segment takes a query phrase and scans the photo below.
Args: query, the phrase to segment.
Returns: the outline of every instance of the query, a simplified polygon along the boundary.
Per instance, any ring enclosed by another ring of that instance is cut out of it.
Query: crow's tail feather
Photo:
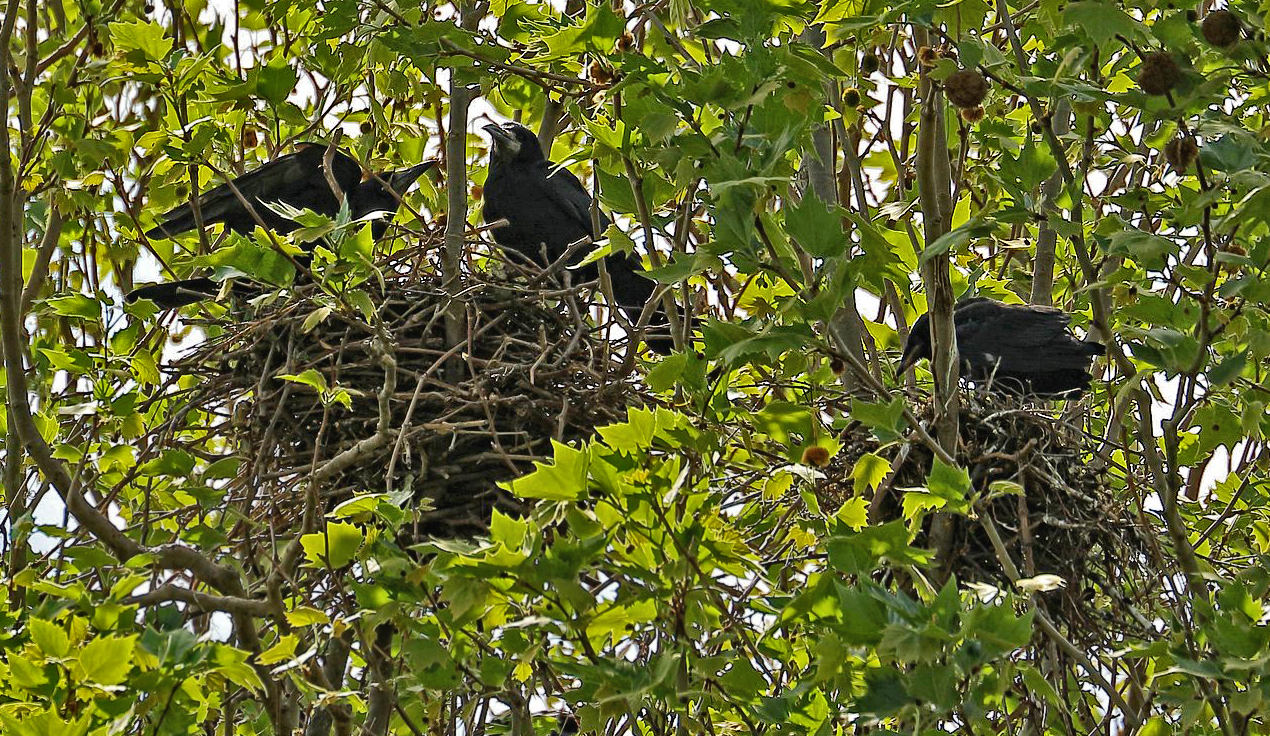
[[[613,296],[631,321],[637,320],[644,307],[652,297],[657,288],[657,283],[643,273],[637,256],[621,253],[608,256],[605,261],[613,290]],[[644,337],[645,343],[655,352],[665,355],[673,351],[674,343],[669,333],[670,323],[663,305],[658,304],[649,321]]]
[[[149,299],[162,309],[178,308],[213,297],[218,293],[221,284],[208,278],[200,277],[144,286],[129,292],[124,299],[130,303],[140,299]]]

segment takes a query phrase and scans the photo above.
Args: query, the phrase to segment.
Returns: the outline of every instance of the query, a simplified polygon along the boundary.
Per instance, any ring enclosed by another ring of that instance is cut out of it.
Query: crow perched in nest
[[[222,223],[230,230],[243,234],[251,233],[258,223],[284,236],[298,228],[298,223],[273,211],[266,203],[280,202],[296,209],[306,209],[334,218],[341,207],[322,169],[327,146],[314,143],[298,145],[296,152],[276,158],[228,183],[212,188],[199,196],[198,204],[204,226]],[[383,236],[400,203],[400,198],[421,175],[437,163],[431,160],[403,170],[386,172],[364,178],[361,166],[342,149],[332,154],[331,177],[346,197],[352,219],[357,220],[377,212],[387,213],[372,224],[372,235],[377,240]],[[161,308],[177,308],[216,295],[220,284],[208,278],[194,278],[142,287],[125,296],[129,302],[142,298],[151,299]],[[187,203],[164,214],[159,224],[144,233],[149,238],[167,238],[193,229],[198,225],[193,208]],[[242,198],[251,204],[250,211],[243,203]]]
[[[963,378],[1009,393],[1046,397],[1079,396],[1091,383],[1089,368],[1094,356],[1105,354],[1105,347],[1099,343],[1077,339],[1069,329],[1070,316],[1054,307],[1004,303],[984,297],[961,300],[955,305],[953,318]],[[932,339],[928,315],[922,315],[915,322],[904,347],[899,371],[901,375],[922,358],[932,359]]]
[[[483,216],[487,224],[505,217],[509,225],[491,230],[495,241],[543,267],[563,256],[570,245],[586,237],[597,238],[591,215],[592,198],[577,177],[567,169],[559,168],[547,159],[535,134],[520,124],[485,125],[493,144],[484,192]],[[656,282],[643,275],[638,256],[623,252],[613,252],[605,258],[614,298],[633,323],[656,290]],[[666,333],[667,319],[660,304],[651,318],[644,342],[659,353],[670,353],[674,343]],[[577,270],[583,281],[597,278],[598,268],[594,263]],[[610,222],[601,212],[598,226],[602,232]]]

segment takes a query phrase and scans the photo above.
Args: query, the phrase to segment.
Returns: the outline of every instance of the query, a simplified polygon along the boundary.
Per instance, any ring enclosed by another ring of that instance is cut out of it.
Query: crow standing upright
[[[1079,340],[1069,331],[1070,316],[1055,307],[1007,304],[984,297],[964,299],[955,305],[953,318],[963,378],[1009,393],[1051,397],[1067,394],[1077,396],[1090,386],[1091,378],[1089,368],[1094,356],[1106,353],[1104,346],[1096,342]],[[904,347],[899,373],[903,373],[922,358],[932,359],[932,340],[928,315],[923,315],[915,321]]]
[[[484,192],[483,218],[488,223],[505,217],[509,224],[492,230],[493,240],[543,267],[560,258],[570,245],[586,237],[597,238],[591,215],[592,199],[578,178],[566,169],[557,167],[547,159],[535,134],[520,124],[485,125],[493,144]],[[652,297],[657,283],[643,275],[638,256],[623,252],[607,255],[605,262],[617,305],[634,321]],[[674,345],[666,333],[667,317],[659,305],[651,318],[645,342],[657,352],[668,353]],[[584,280],[596,278],[599,268],[591,264],[578,271]],[[600,213],[600,230],[606,228],[610,220]]]
[[[327,146],[307,142],[298,146],[295,152],[277,158],[233,180],[233,186],[222,184],[200,194],[198,204],[204,226],[221,223],[234,232],[249,234],[259,224],[284,236],[298,228],[298,223],[273,211],[266,203],[280,202],[296,209],[307,209],[329,217],[337,216],[340,205],[322,168]],[[406,169],[363,178],[361,166],[343,150],[335,150],[332,157],[331,177],[346,197],[352,219],[357,220],[377,212],[387,213],[372,224],[372,235],[377,240],[383,236],[400,203],[400,198],[418,178],[437,162],[430,160]],[[130,302],[140,298],[152,299],[161,308],[177,308],[215,295],[220,284],[208,278],[193,278],[142,287],[129,293],[126,298]],[[169,238],[197,227],[194,209],[187,203],[164,214],[158,224],[145,233],[148,238]],[[243,203],[234,188],[251,204],[254,214]]]

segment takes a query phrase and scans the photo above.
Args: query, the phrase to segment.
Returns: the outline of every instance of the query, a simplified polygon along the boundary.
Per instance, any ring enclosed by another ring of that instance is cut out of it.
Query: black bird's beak
[[[502,156],[509,159],[513,158],[519,154],[521,146],[519,140],[500,126],[492,123],[482,127],[489,134],[497,152]]]
[[[909,339],[905,344],[900,363],[896,371],[896,375],[897,379],[903,377],[920,359],[920,347],[915,340]]]
[[[436,159],[426,161],[409,168],[392,172],[384,178],[390,189],[398,195],[404,195],[418,178],[436,165]]]

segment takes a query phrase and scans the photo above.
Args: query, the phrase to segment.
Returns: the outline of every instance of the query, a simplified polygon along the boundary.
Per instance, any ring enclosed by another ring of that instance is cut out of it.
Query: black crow
[[[983,296],[960,301],[955,305],[953,318],[963,378],[1010,393],[1051,397],[1069,393],[1075,397],[1089,387],[1091,379],[1089,368],[1094,356],[1105,354],[1105,347],[1097,342],[1079,340],[1069,331],[1070,316],[1054,307],[1019,304],[1006,304]],[[901,375],[921,359],[932,357],[932,340],[928,315],[922,315],[915,322],[905,344],[899,370]]]
[[[222,184],[201,194],[198,203],[204,226],[222,223],[229,229],[242,234],[251,233],[258,223],[280,234],[290,233],[299,227],[298,223],[275,212],[266,203],[280,202],[296,209],[307,209],[329,217],[336,217],[340,206],[323,171],[323,162],[328,147],[315,142],[298,145],[296,152],[277,158],[233,180],[233,185],[252,206],[253,214],[228,184]],[[372,235],[377,240],[383,236],[400,203],[399,199],[419,177],[437,163],[430,160],[406,169],[363,178],[361,166],[343,150],[335,150],[332,156],[332,177],[346,197],[352,219],[357,220],[377,212],[386,213],[372,224]],[[214,296],[220,284],[208,278],[193,278],[143,287],[128,293],[128,302],[141,298],[151,299],[162,308],[175,308]],[[157,225],[145,233],[148,238],[167,238],[194,229],[197,224],[192,206],[187,203],[164,214]]]
[[[567,169],[559,168],[547,159],[535,134],[521,124],[510,122],[500,125],[490,124],[483,128],[491,135],[492,146],[484,194],[483,216],[486,223],[505,218],[510,224],[491,230],[495,241],[543,267],[563,256],[568,246],[586,237],[596,238],[591,211],[592,199],[579,179]],[[605,258],[615,300],[633,322],[653,295],[657,283],[644,275],[637,255],[615,251]],[[646,343],[657,352],[668,353],[674,346],[666,332],[667,318],[660,305],[650,320]],[[597,278],[598,268],[591,264],[577,271],[584,281]],[[606,229],[610,221],[602,212],[599,216],[600,231]]]

